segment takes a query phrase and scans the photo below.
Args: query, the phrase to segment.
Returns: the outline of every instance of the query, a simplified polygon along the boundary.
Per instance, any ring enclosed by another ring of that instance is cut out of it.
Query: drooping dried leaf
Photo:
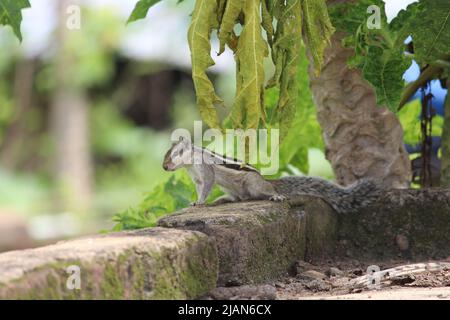
[[[217,2],[209,0],[197,0],[192,16],[192,20],[188,33],[188,41],[191,53],[192,69],[192,75],[197,97],[197,104],[200,113],[203,119],[210,128],[220,128],[218,116],[216,109],[216,105],[221,104],[222,100],[217,95],[213,85],[205,71],[214,64],[211,54],[210,36],[213,29],[217,27]]]
[[[306,42],[309,48],[309,51],[313,58],[314,64],[314,71],[318,74],[322,68],[324,51],[327,46],[330,42],[330,39],[335,30],[330,21],[325,0],[302,0],[302,5],[303,27],[305,32]]]
[[[244,6],[245,0],[228,0],[226,3],[225,9],[220,26],[218,36],[220,43],[219,55],[223,52],[225,48],[225,44],[227,44],[230,39],[231,35],[232,35],[233,29],[240,14]]]
[[[290,128],[295,115],[298,100],[297,77],[302,30],[301,4],[301,0],[289,0],[284,4],[277,3],[277,15],[278,19],[277,28],[272,49],[275,53],[275,74],[269,82],[268,87],[279,84],[279,100],[275,110],[276,116],[271,120],[279,123],[280,132],[280,139],[283,140]]]
[[[241,33],[239,37],[235,58],[237,62],[237,88],[236,97],[231,115],[232,121],[235,127],[254,128],[258,128],[260,120],[264,120],[264,71],[263,62],[264,58],[268,56],[268,49],[267,44],[262,36],[260,12],[260,0],[246,0],[243,10],[245,18],[245,22]]]

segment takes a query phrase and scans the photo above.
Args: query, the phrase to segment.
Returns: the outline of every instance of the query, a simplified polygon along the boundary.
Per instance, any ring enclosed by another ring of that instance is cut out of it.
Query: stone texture
[[[198,232],[152,228],[130,232],[124,232],[78,239],[40,248],[4,253],[0,255],[0,299],[132,299],[191,299],[204,295],[216,286],[217,274],[217,255],[214,240]],[[81,289],[67,289],[67,283],[70,275],[67,271],[68,266],[80,266]]]
[[[411,260],[446,258],[450,256],[450,190],[434,188],[435,189],[412,190],[393,190],[385,193],[377,203],[353,215],[341,215],[339,223],[340,253],[357,259],[374,259],[379,260],[401,258]]]
[[[200,231],[216,239],[219,261],[219,276],[218,285],[223,286],[261,283],[276,279],[288,273],[294,265],[296,261],[312,255],[317,259],[327,256],[337,241],[334,237],[336,233],[335,229],[337,225],[336,215],[329,206],[319,199],[313,197],[303,196],[285,203],[277,203],[266,201],[232,203],[219,206],[209,206],[197,208],[188,208],[159,220],[159,226],[165,227],[187,229]]]

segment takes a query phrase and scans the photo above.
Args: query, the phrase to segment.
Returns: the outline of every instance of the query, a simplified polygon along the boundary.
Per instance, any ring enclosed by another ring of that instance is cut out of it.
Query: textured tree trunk
[[[364,177],[380,178],[386,188],[407,188],[410,183],[411,170],[408,155],[403,144],[403,130],[396,116],[384,107],[377,106],[374,90],[363,78],[359,70],[347,68],[347,61],[354,53],[353,49],[342,48],[341,41],[345,35],[337,31],[332,38],[331,44],[325,52],[325,60],[323,69],[319,76],[315,76],[310,68],[311,87],[318,110],[318,120],[322,128],[326,151],[326,158],[330,161],[338,183],[348,185],[357,180]]]
[[[441,147],[442,152],[441,161],[441,187],[450,187],[450,95],[447,91],[445,106],[445,111],[444,126],[441,141]],[[450,79],[447,79],[447,89],[450,90]]]
[[[60,0],[58,4],[59,24],[56,41],[58,50],[56,56],[55,74],[57,83],[50,111],[50,125],[55,148],[53,156],[53,173],[58,186],[55,202],[56,208],[60,210],[71,210],[83,212],[89,210],[91,197],[92,168],[89,138],[88,104],[83,90],[73,84],[71,70],[74,66],[74,56],[67,47],[71,31],[66,27],[67,6],[74,3],[67,0]]]

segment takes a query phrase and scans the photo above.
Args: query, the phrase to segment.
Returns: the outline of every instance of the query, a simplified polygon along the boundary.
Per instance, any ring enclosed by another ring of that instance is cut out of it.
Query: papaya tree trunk
[[[441,141],[442,150],[441,163],[441,186],[449,188],[450,186],[450,95],[447,90],[445,106],[444,126]],[[446,85],[447,89],[450,89],[450,78],[446,80]]]
[[[380,178],[386,188],[409,188],[411,172],[410,162],[403,143],[403,130],[395,114],[383,107],[376,104],[375,91],[363,78],[359,70],[348,68],[347,61],[354,53],[353,49],[344,48],[340,43],[345,34],[337,32],[332,37],[331,44],[326,50],[323,70],[317,77],[310,68],[310,83],[315,103],[318,109],[318,120],[322,128],[326,151],[326,158],[330,161],[338,183],[348,185],[357,180],[366,177]]]

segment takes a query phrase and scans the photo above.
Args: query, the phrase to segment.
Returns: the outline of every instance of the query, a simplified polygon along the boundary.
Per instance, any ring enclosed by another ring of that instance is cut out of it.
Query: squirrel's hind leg
[[[252,199],[257,200],[267,200],[279,202],[282,201],[287,200],[287,197],[283,195],[277,193],[274,187],[270,181],[264,179],[261,175],[257,174],[253,174],[248,176],[246,183],[247,189]]]

